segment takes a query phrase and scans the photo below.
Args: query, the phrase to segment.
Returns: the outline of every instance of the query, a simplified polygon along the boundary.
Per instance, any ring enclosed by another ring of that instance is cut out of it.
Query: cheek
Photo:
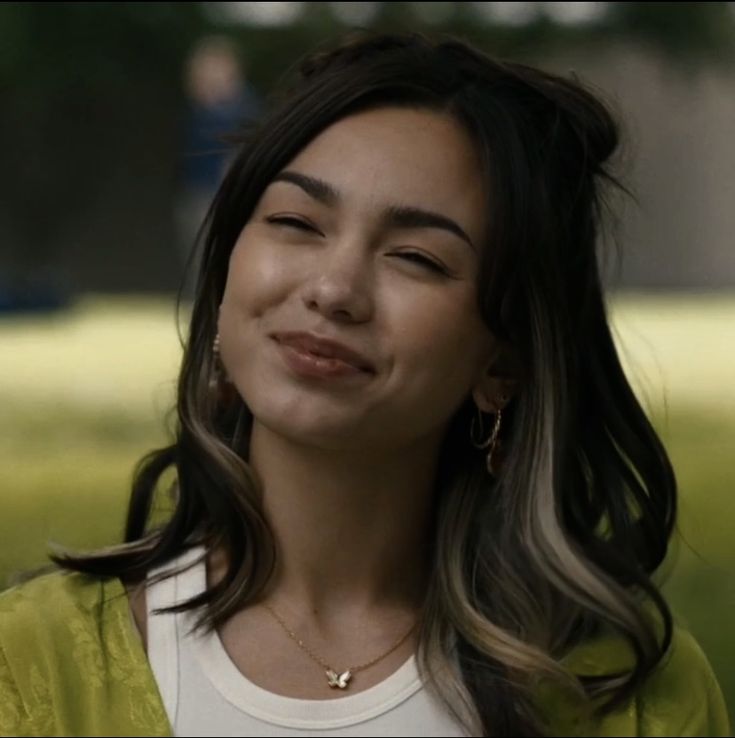
[[[399,373],[414,376],[417,393],[426,395],[443,395],[451,402],[464,395],[477,373],[483,350],[489,340],[489,335],[482,322],[471,299],[462,294],[455,294],[442,301],[435,297],[429,304],[416,306],[397,331],[398,341],[397,345],[403,356],[403,370]]]
[[[268,259],[268,249],[259,244],[246,227],[234,247],[229,261],[227,278],[220,310],[218,326],[221,339],[221,358],[228,375],[235,383],[242,394],[242,383],[247,380],[248,368],[252,366],[252,358],[258,347],[259,318],[276,299],[276,286],[278,282],[278,266],[273,259]]]
[[[228,274],[223,297],[223,309],[231,306],[252,316],[258,316],[273,302],[278,299],[285,286],[287,276],[283,260],[276,258],[274,251],[262,238],[258,238],[256,230],[245,227],[232,252],[228,268]]]

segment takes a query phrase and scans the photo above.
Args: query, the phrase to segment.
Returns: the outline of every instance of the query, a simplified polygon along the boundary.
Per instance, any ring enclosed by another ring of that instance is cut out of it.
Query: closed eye
[[[402,252],[397,255],[408,260],[425,266],[429,269],[438,273],[447,274],[446,269],[436,262],[416,252]]]
[[[289,228],[293,228],[299,230],[318,233],[317,229],[307,222],[298,218],[286,216],[274,216],[266,218],[266,222],[276,225],[280,225]]]
[[[309,223],[296,217],[288,216],[273,216],[266,218],[266,222],[278,226],[295,229],[301,231],[322,235],[316,228]],[[448,272],[442,265],[416,252],[401,252],[396,255],[404,259],[418,264],[434,272],[448,276]]]

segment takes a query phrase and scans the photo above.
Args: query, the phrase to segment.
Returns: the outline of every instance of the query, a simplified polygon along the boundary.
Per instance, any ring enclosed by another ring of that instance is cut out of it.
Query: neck
[[[275,434],[256,422],[251,436],[250,462],[264,489],[264,509],[275,536],[278,555],[276,570],[266,598],[274,605],[301,612],[325,623],[351,615],[360,618],[375,612],[419,610],[424,597],[430,563],[430,533],[439,438],[434,438],[409,448],[371,454],[365,451],[327,451],[297,444]]]

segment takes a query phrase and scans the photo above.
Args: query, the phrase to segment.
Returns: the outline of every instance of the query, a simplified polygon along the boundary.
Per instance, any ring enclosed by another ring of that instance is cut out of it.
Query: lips
[[[365,357],[356,351],[340,343],[310,333],[309,332],[279,332],[271,335],[276,341],[293,347],[301,351],[310,353],[325,358],[336,358],[363,371],[371,372],[375,371],[373,364]]]

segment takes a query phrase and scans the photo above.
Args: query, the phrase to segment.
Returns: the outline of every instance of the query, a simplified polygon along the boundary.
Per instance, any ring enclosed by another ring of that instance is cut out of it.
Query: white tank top
[[[396,672],[377,685],[356,694],[329,700],[309,700],[286,697],[267,691],[247,679],[230,659],[216,631],[208,634],[190,633],[194,618],[193,612],[153,614],[152,610],[185,601],[206,589],[206,569],[203,561],[188,570],[149,587],[147,597],[148,656],[174,736],[346,736],[462,736],[469,735],[443,705],[422,683],[413,654]],[[204,554],[201,547],[186,552],[177,559],[154,571],[150,575],[187,564]]]

